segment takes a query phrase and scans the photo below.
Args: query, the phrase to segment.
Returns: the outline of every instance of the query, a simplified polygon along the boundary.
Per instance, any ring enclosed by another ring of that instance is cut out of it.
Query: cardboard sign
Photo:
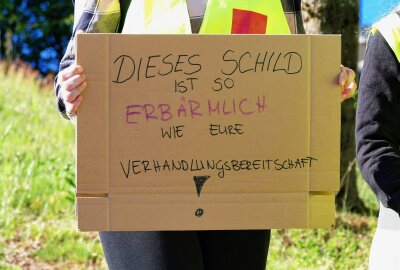
[[[86,231],[208,230],[331,227],[335,218],[334,193],[339,187],[340,103],[340,88],[336,82],[340,69],[340,36],[194,35],[145,35],[85,34],[78,36],[77,62],[83,67],[87,85],[79,112],[77,129],[77,209],[79,230]]]

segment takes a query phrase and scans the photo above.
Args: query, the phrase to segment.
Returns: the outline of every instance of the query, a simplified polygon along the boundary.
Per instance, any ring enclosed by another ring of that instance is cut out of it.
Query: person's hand
[[[81,92],[86,88],[86,84],[85,77],[83,73],[83,68],[75,63],[67,68],[61,71],[58,75],[58,83],[60,86],[60,95],[65,105],[66,113],[69,119],[74,122],[76,119],[76,113],[79,106],[82,100]],[[84,33],[85,32],[81,30],[76,31],[76,35]]]
[[[341,100],[342,102],[347,99],[353,96],[357,89],[357,84],[355,81],[356,74],[355,74],[354,70],[351,69],[343,66],[342,64],[341,67],[341,72],[339,76],[338,82],[342,89],[340,94],[341,96]]]
[[[82,101],[81,93],[85,89],[86,85],[85,76],[83,73],[83,68],[75,63],[70,66],[59,73],[58,78],[58,82],[60,86],[60,95],[65,105],[67,115],[71,120],[75,120],[78,108]]]

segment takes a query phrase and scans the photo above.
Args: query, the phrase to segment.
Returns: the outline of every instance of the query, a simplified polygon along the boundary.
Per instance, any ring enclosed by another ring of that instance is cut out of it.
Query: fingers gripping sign
[[[60,89],[61,93],[61,97],[65,105],[67,115],[72,121],[76,121],[76,113],[82,100],[81,92],[82,93],[86,87],[85,75],[83,73],[83,68],[75,63],[60,72],[58,79],[61,87]],[[76,34],[84,33],[80,29]]]
[[[60,72],[59,77],[59,83],[61,87],[60,92],[61,90],[61,97],[64,102],[66,110],[67,115],[72,121],[75,116],[80,103],[81,103],[82,99],[81,93],[85,89],[86,85],[85,77],[83,74],[83,68],[76,64],[72,64],[71,66],[64,70]]]
[[[357,89],[357,84],[355,81],[356,74],[355,74],[354,70],[351,69],[343,66],[342,64],[341,66],[341,72],[339,76],[338,82],[341,87],[342,87],[341,96],[341,100],[342,102],[347,99],[353,96]]]

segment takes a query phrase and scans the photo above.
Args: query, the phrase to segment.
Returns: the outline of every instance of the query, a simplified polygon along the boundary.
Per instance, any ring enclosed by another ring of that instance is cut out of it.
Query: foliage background
[[[30,63],[34,68],[39,69],[42,74],[51,72],[55,73],[58,69],[58,64],[63,54],[70,37],[73,21],[73,5],[72,0],[62,0],[58,1],[40,0],[31,1],[27,0],[2,0],[0,3],[0,58],[3,58],[10,62],[14,60],[23,60]]]

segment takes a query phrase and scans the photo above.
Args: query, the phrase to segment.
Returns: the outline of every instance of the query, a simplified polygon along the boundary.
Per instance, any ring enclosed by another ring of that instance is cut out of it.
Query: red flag
[[[232,24],[231,34],[266,34],[267,22],[268,17],[265,15],[251,11],[237,9],[233,9]]]

